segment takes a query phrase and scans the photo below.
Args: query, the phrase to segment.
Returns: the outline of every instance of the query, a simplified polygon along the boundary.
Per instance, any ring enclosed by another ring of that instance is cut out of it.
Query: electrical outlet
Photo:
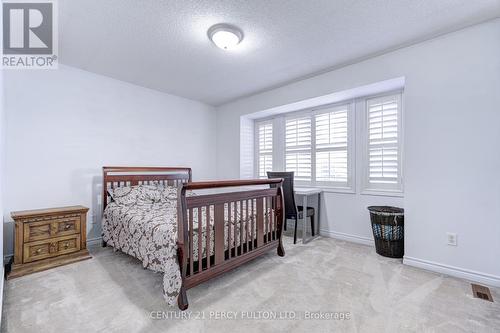
[[[456,233],[452,233],[448,232],[447,235],[447,244],[451,246],[457,246],[457,235]]]

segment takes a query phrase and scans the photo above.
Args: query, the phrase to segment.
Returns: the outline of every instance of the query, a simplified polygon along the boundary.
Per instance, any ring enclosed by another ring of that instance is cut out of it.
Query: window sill
[[[321,190],[326,193],[331,193],[350,194],[356,194],[356,191],[352,188],[334,187],[315,185],[309,185],[295,184],[295,187],[314,188],[320,189]]]
[[[397,197],[404,197],[404,192],[402,191],[392,190],[372,190],[366,189],[368,190],[364,190],[359,194],[364,195],[378,196]]]

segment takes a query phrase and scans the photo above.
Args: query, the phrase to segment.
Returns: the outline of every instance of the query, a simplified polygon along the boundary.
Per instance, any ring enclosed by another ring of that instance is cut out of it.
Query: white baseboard
[[[10,261],[13,256],[13,254],[6,254],[5,256],[4,254],[3,261],[3,266],[7,265]]]
[[[95,238],[87,239],[87,247],[91,246],[100,245],[101,245],[102,239],[102,237],[97,237]]]
[[[351,242],[370,246],[374,247],[374,242],[372,238],[361,236],[343,233],[332,231],[325,229],[320,229],[320,234],[327,237],[343,240]]]
[[[429,261],[411,257],[405,256],[403,259],[403,264],[439,273],[444,274],[463,279],[476,282],[483,284],[492,286],[496,287],[500,287],[500,276],[492,275],[470,270]]]

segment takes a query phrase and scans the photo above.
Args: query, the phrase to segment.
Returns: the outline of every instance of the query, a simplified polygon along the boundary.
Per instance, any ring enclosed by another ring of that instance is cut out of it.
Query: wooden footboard
[[[182,286],[178,301],[179,308],[184,311],[188,306],[186,290],[253,259],[267,251],[276,248],[279,256],[284,256],[284,251],[282,243],[282,231],[284,220],[284,208],[282,188],[282,179],[267,179],[263,180],[245,180],[183,183],[179,188],[178,201],[178,259],[182,276]],[[205,194],[203,190],[219,188],[244,187],[244,189],[228,192]],[[186,194],[192,190],[198,190],[198,194],[192,197]]]

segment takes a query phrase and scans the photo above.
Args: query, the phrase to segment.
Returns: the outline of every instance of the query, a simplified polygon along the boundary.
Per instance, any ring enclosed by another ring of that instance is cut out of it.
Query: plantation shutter
[[[258,137],[257,141],[258,161],[258,172],[259,178],[267,178],[267,171],[272,171],[273,165],[273,126],[272,122],[263,122],[257,124],[257,133]]]
[[[398,188],[400,184],[400,172],[399,147],[400,135],[399,131],[400,127],[399,111],[400,105],[400,95],[393,95],[367,100],[368,122],[368,182],[370,187],[391,188]]]
[[[295,180],[302,181],[311,181],[311,161],[312,163],[311,154],[312,147],[311,142],[311,117],[309,116],[298,117],[286,119],[285,132],[285,165],[286,171],[293,171]]]
[[[349,168],[348,163],[348,105],[344,105],[315,115],[315,129],[316,173],[315,177],[317,182],[328,182],[343,183],[347,186],[348,180],[348,172]]]

